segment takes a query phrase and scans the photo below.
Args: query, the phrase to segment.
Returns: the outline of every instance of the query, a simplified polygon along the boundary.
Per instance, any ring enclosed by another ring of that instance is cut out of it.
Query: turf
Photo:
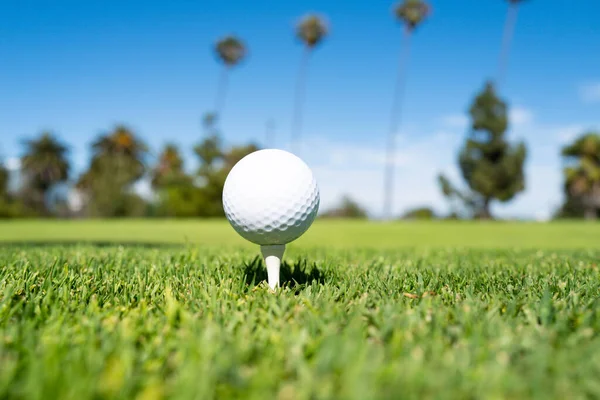
[[[586,224],[410,224],[320,223],[311,235],[289,248],[282,273],[284,288],[273,294],[264,283],[265,272],[255,248],[238,241],[222,222],[101,222],[55,223],[47,222],[2,223],[0,251],[0,398],[5,399],[267,399],[532,398],[600,398],[600,291],[598,226]],[[327,236],[333,233],[345,238],[328,247]],[[194,236],[196,243],[175,244],[186,236]],[[545,241],[518,232],[539,233]],[[580,239],[558,236],[560,229]],[[420,242],[425,235],[432,238],[428,244]],[[448,235],[449,226],[461,235]],[[123,246],[109,242],[138,242]],[[158,245],[161,237],[170,245]],[[395,234],[397,242],[385,235]]]
[[[428,222],[377,223],[358,221],[321,221],[317,220],[306,234],[293,243],[291,247],[324,247],[331,249],[373,248],[378,249],[415,248],[438,248],[443,247],[496,249],[500,248],[559,249],[600,249],[600,224],[575,222],[538,223],[530,222],[500,222],[482,223],[438,221]],[[39,242],[59,242],[130,243],[147,244],[168,243],[255,248],[236,234],[225,220],[202,221],[196,220],[179,221],[167,220],[114,220],[52,221],[27,220],[19,221],[0,222],[0,242],[26,243]]]

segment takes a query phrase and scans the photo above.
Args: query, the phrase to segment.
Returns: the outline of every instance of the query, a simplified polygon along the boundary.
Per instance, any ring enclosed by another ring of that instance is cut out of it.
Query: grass
[[[378,249],[413,248],[438,248],[443,247],[496,249],[505,248],[556,249],[600,249],[600,224],[575,222],[538,223],[532,222],[500,222],[480,223],[439,221],[429,222],[378,223],[359,221],[317,221],[305,235],[291,245],[291,247],[308,248],[320,247],[331,249],[373,248]],[[238,236],[225,220],[201,221],[197,220],[177,221],[170,220],[54,221],[25,220],[19,221],[0,222],[0,242],[26,243],[45,242],[74,242],[160,244],[168,243],[251,248],[256,247]]]
[[[510,398],[569,399],[600,398],[600,321],[599,226],[590,224],[460,224],[378,224],[322,221],[287,252],[282,272],[284,288],[272,294],[264,282],[266,275],[256,248],[238,239],[224,222],[124,221],[64,222],[32,221],[0,223],[0,354],[0,399],[9,399],[293,399]]]

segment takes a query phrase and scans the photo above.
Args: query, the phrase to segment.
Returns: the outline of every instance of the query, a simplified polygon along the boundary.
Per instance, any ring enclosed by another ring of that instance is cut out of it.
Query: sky
[[[311,56],[308,76],[301,156],[313,170],[320,186],[322,210],[334,206],[345,193],[354,198],[376,216],[382,211],[385,141],[401,42],[401,27],[393,18],[391,1],[288,0],[284,1],[200,0],[143,1],[133,0],[1,0],[0,11],[0,159],[14,169],[23,150],[22,141],[48,129],[69,145],[74,177],[88,166],[91,141],[121,122],[131,128],[151,147],[154,157],[167,141],[179,145],[186,158],[186,168],[192,172],[197,165],[191,148],[202,138],[201,115],[213,108],[220,68],[211,50],[215,40],[230,33],[242,37],[249,49],[248,59],[231,72],[221,126],[226,144],[241,144],[252,140],[262,146],[289,149],[294,88],[302,47],[293,36],[294,23],[309,11],[324,15],[330,26],[330,34]],[[600,130],[600,2],[596,0],[530,0],[520,7],[506,78],[500,91],[510,108],[510,139],[527,143],[526,190],[508,204],[494,204],[493,211],[503,217],[546,219],[562,202],[560,146],[587,130]],[[397,140],[394,210],[397,214],[413,207],[430,206],[441,213],[449,211],[435,178],[442,171],[458,185],[462,185],[456,159],[467,132],[469,104],[487,79],[495,75],[507,5],[503,0],[430,0],[434,13],[413,35]],[[274,141],[266,143],[267,122],[274,123]],[[139,192],[148,192],[147,181],[138,185]]]

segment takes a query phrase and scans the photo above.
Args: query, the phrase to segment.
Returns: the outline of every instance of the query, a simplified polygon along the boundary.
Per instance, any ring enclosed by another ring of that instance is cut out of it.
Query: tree
[[[482,208],[482,198],[475,193],[468,191],[463,192],[453,186],[453,184],[445,176],[440,174],[438,177],[438,183],[443,195],[449,200],[451,209],[449,215],[444,218],[450,219],[470,219],[478,217],[478,214]]]
[[[411,209],[407,211],[403,214],[402,219],[409,220],[429,220],[436,219],[437,217],[434,210],[429,207],[419,207],[417,208]]]
[[[173,144],[167,144],[160,155],[158,164],[152,172],[152,184],[153,188],[158,189],[165,187],[178,182],[186,178],[183,168],[184,162],[178,148]]]
[[[405,73],[405,67],[409,58],[410,43],[412,35],[418,26],[420,26],[431,13],[431,8],[425,1],[419,0],[404,0],[394,8],[395,18],[400,21],[404,27],[403,43],[397,75],[390,116],[390,126],[388,134],[386,150],[386,161],[384,183],[384,203],[383,216],[387,219],[391,219],[393,199],[394,167],[393,161],[395,150],[395,139],[399,126],[401,110],[401,100],[403,93]]]
[[[555,219],[581,219],[585,218],[586,211],[586,207],[582,202],[580,198],[576,198],[572,196],[567,187],[565,187],[565,201],[554,214],[552,218]],[[600,209],[596,209],[596,213],[595,217],[600,219]],[[594,219],[593,217],[589,219]]]
[[[25,152],[21,159],[21,169],[24,184],[21,195],[25,204],[40,214],[48,214],[48,210],[46,206],[46,197],[50,189],[56,184],[61,182],[65,182],[68,178],[70,167],[67,157],[68,150],[67,146],[59,141],[52,133],[43,132],[38,139],[27,140],[24,142]]]
[[[589,220],[596,219],[600,208],[600,134],[593,132],[588,132],[578,138],[572,143],[566,146],[562,150],[562,155],[567,163],[567,165],[564,170],[565,178],[565,190],[567,194],[567,204],[571,199],[571,204],[579,204],[583,209],[585,218]]]
[[[1,163],[0,164],[0,198],[4,198],[6,195],[8,191],[9,173],[8,169]]]
[[[196,148],[196,154],[200,157],[201,163],[198,171],[198,175],[201,180],[201,197],[202,201],[199,213],[200,216],[213,217],[219,217],[224,216],[222,204],[222,195],[225,181],[230,171],[237,162],[247,155],[260,149],[256,145],[251,144],[240,146],[235,146],[227,151],[222,149],[220,141],[213,138],[209,138]]]
[[[518,14],[519,4],[527,0],[506,0],[509,4],[504,27],[502,43],[498,63],[498,70],[495,84],[498,89],[503,83],[506,72],[511,45],[513,40],[515,27]]]
[[[525,182],[523,168],[526,157],[526,146],[522,143],[512,146],[507,142],[505,136],[508,125],[507,108],[506,104],[496,96],[492,83],[487,83],[483,91],[477,95],[469,111],[472,119],[471,128],[465,144],[459,155],[459,164],[463,177],[471,192],[462,193],[451,185],[449,180],[441,174],[440,182],[443,193],[448,197],[459,198],[467,207],[473,211],[473,216],[484,219],[491,219],[490,205],[493,200],[507,202],[511,200],[525,188]]]
[[[214,51],[218,61],[222,63],[223,67],[219,81],[215,101],[215,110],[212,118],[217,118],[222,119],[222,114],[225,102],[229,74],[231,69],[241,63],[241,62],[247,55],[247,49],[242,40],[234,36],[227,36],[217,41],[214,47]]]
[[[338,206],[323,213],[321,217],[328,218],[341,218],[362,219],[366,219],[368,215],[366,210],[355,201],[348,196],[344,196]]]
[[[146,145],[139,139],[135,135],[129,128],[123,125],[117,125],[111,133],[100,136],[92,145],[93,157],[92,155],[91,171],[99,170],[103,169],[114,173],[114,179],[123,186],[133,183],[142,177],[145,171],[145,160],[148,150]]]
[[[138,213],[143,201],[129,190],[134,183],[144,176],[146,171],[145,160],[148,151],[146,146],[127,126],[117,125],[113,131],[100,136],[92,145],[93,154],[89,169],[81,176],[76,186],[84,195],[87,205],[88,213],[93,216],[113,217],[122,216],[127,216]]]
[[[309,14],[301,19],[297,25],[295,32],[296,38],[300,40],[304,45],[304,50],[300,62],[297,78],[295,92],[294,109],[292,127],[292,146],[297,148],[296,152],[300,149],[300,145],[303,113],[304,97],[306,86],[306,80],[310,56],[315,48],[323,41],[328,32],[328,27],[322,18],[314,14]]]
[[[0,219],[9,218],[13,218],[30,216],[34,216],[31,210],[26,209],[21,201],[11,194],[9,190],[10,170],[1,163],[0,164]]]

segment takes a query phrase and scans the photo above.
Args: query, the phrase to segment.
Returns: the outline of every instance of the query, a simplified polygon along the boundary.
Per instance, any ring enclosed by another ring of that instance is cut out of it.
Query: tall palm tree
[[[577,139],[572,144],[565,146],[562,150],[562,155],[566,158],[568,165],[565,169],[565,184],[569,194],[580,201],[584,208],[584,215],[586,219],[596,219],[598,209],[600,209],[600,134],[592,132],[588,132]]]
[[[217,41],[214,47],[214,51],[218,61],[222,63],[223,67],[219,81],[215,101],[215,108],[214,112],[217,118],[221,119],[225,101],[229,73],[232,68],[240,63],[247,55],[247,49],[245,44],[239,38],[229,35]]]
[[[500,87],[504,80],[506,72],[510,50],[514,34],[515,27],[518,14],[519,4],[528,0],[506,0],[509,4],[503,32],[503,37],[498,63],[498,67],[495,87]]]
[[[24,179],[25,185],[24,189],[27,202],[39,212],[46,213],[45,198],[50,189],[56,184],[61,182],[65,182],[68,178],[70,167],[67,157],[68,149],[66,145],[62,143],[49,132],[43,132],[39,138],[24,141],[25,152],[21,159],[21,169]]]
[[[328,33],[328,27],[323,18],[315,14],[309,14],[301,19],[297,25],[295,32],[296,36],[304,45],[304,50],[300,62],[296,84],[294,106],[294,111],[292,125],[292,148],[299,148],[299,143],[301,134],[304,97],[309,60],[312,53],[316,46],[320,44]]]
[[[401,102],[404,88],[405,68],[409,58],[410,42],[413,33],[424,21],[431,14],[431,8],[424,0],[404,0],[395,7],[394,12],[396,18],[404,27],[403,41],[395,88],[391,110],[390,121],[390,126],[387,139],[386,160],[384,183],[384,218],[391,219],[393,196],[394,168],[395,139],[398,129],[400,120]]]

